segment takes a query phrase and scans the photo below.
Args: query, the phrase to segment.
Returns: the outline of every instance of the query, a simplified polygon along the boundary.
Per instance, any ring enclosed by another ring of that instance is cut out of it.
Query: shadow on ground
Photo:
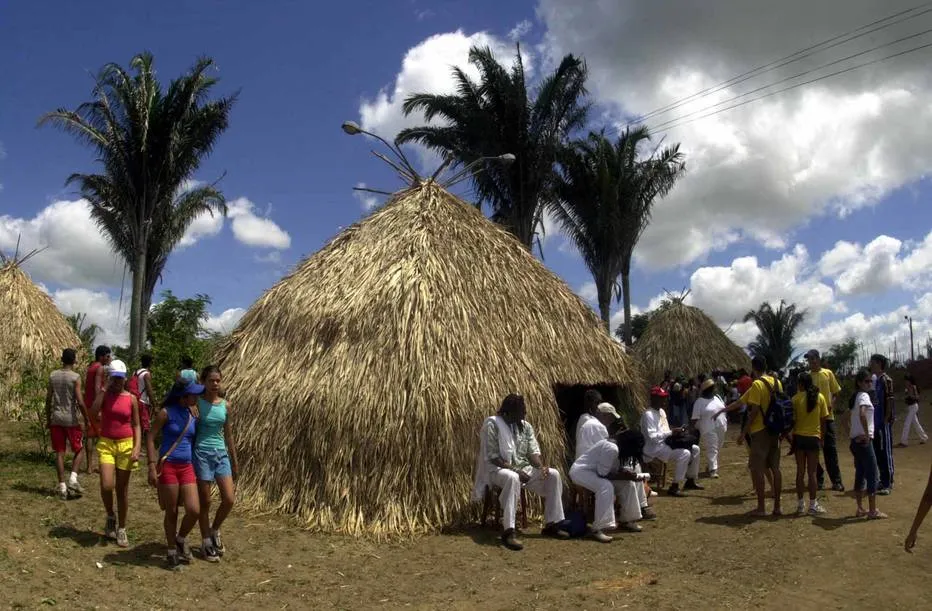
[[[49,531],[49,537],[60,539],[70,539],[82,547],[92,547],[106,544],[103,535],[97,532],[86,530],[80,530],[70,525],[61,525],[53,528]]]
[[[154,542],[149,542],[134,547],[123,549],[119,549],[105,555],[103,559],[104,562],[115,565],[132,565],[140,567],[165,567],[165,545]]]

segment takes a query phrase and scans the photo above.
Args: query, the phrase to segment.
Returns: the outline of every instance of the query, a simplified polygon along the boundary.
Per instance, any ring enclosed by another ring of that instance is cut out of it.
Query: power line
[[[920,16],[932,11],[932,8],[879,27],[875,26],[923,8],[930,6],[932,2],[925,3],[896,13],[802,49],[784,57],[757,67],[717,84],[697,92],[640,116],[637,120],[628,122],[625,127],[644,121],[659,114],[663,114],[681,106],[698,97],[704,97],[725,88],[810,56],[817,52],[826,50],[877,31]],[[838,40],[850,36],[844,40]]]
[[[932,28],[921,32],[900,38],[845,57],[787,77],[733,97],[666,121],[654,126],[651,130],[661,130],[670,125],[712,109],[759,92],[779,84],[798,78],[870,53],[886,47],[892,46],[927,34],[932,33]]]
[[[841,70],[780,89],[776,91],[717,110],[713,112],[672,125],[665,127],[660,131],[667,131],[729,110],[743,106],[750,103],[812,83],[843,74],[848,72],[892,59],[928,48],[932,47],[932,43],[928,43],[923,45],[909,49],[881,58],[860,64]]]

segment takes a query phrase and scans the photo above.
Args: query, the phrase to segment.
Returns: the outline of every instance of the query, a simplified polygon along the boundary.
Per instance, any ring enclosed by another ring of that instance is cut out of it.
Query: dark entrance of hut
[[[575,455],[575,433],[578,420],[584,411],[583,398],[586,391],[590,389],[595,389],[602,395],[603,401],[609,402],[617,408],[621,414],[625,414],[622,402],[624,394],[619,386],[607,385],[597,385],[593,386],[577,384],[573,385],[555,384],[554,389],[555,397],[564,427],[567,453],[566,460],[567,467],[573,462]]]

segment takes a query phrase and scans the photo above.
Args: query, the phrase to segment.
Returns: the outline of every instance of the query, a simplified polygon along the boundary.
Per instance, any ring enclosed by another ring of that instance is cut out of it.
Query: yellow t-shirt
[[[761,380],[765,380],[777,391],[782,391],[782,386],[779,381],[775,381],[773,377],[765,375],[754,381],[752,385],[744,395],[739,400],[747,406],[756,405],[760,407],[750,424],[749,433],[754,434],[765,429],[763,417],[769,407],[771,398],[770,388]]]
[[[810,412],[807,411],[807,393],[800,391],[792,399],[794,410],[794,428],[793,433],[798,436],[821,437],[821,419],[828,419],[829,413],[827,404],[823,396],[819,393],[816,407]]]
[[[827,406],[831,406],[831,397],[839,395],[841,388],[833,372],[828,369],[823,367],[817,372],[810,372],[814,383],[819,389],[821,394],[825,400]],[[834,416],[830,408],[828,420],[834,420]]]

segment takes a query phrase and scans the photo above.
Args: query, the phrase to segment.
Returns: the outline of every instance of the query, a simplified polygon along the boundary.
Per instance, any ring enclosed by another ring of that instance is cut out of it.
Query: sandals
[[[889,517],[888,515],[878,510],[876,511],[867,513],[867,520],[874,520],[885,519]]]

